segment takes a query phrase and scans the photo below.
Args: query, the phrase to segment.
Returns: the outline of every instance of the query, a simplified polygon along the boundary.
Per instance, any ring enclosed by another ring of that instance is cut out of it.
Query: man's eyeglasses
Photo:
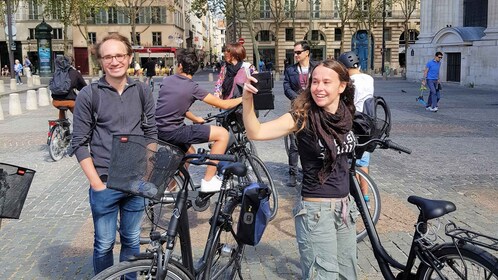
[[[443,57],[444,56],[439,56],[436,58],[442,59]]]
[[[113,56],[109,55],[105,56],[101,58],[103,62],[107,63],[111,63],[113,59],[114,58],[115,58],[117,62],[123,62],[126,56],[128,56],[128,54],[117,54]]]
[[[299,51],[294,51],[294,54],[299,55],[307,50],[301,50]]]

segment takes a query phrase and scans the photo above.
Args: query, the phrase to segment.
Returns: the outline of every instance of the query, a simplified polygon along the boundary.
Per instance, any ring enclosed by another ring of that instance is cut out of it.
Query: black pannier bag
[[[271,191],[265,183],[252,183],[244,189],[240,214],[238,223],[236,236],[239,241],[245,244],[253,246],[259,244],[270,218],[271,214],[269,202],[269,198]]]

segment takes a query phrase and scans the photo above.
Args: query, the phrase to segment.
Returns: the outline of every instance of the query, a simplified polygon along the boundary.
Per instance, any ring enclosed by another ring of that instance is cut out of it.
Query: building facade
[[[277,70],[282,71],[284,66],[284,58],[292,64],[294,62],[293,49],[294,42],[302,40],[310,40],[312,47],[312,58],[318,60],[338,56],[341,52],[353,50],[360,56],[362,68],[377,72],[381,71],[382,59],[383,31],[384,29],[385,43],[384,58],[386,69],[399,71],[405,66],[404,35],[404,25],[405,17],[400,6],[391,0],[386,1],[386,7],[385,28],[383,29],[383,11],[382,0],[369,1],[365,0],[349,0],[351,14],[346,21],[341,21],[340,0],[323,1],[315,0],[307,1],[287,0],[283,1],[265,0],[260,0],[259,15],[252,20],[254,24],[253,29],[255,36],[251,38],[248,22],[245,18],[245,12],[240,12],[240,19],[235,25],[238,38],[234,38],[233,23],[227,26],[227,41],[232,42],[237,41],[242,38],[246,41],[244,45],[249,54],[253,53],[254,40],[256,42],[259,56],[266,60],[272,61],[273,65],[279,65]],[[409,36],[408,40],[411,44],[416,40],[419,30],[419,24],[420,10],[418,5],[408,21]],[[283,14],[277,17],[271,5],[280,2],[284,4]],[[282,19],[279,30],[275,31],[278,18]],[[248,60],[254,62],[255,57],[251,58],[248,55]],[[341,51],[341,41],[344,45]]]
[[[435,53],[439,51],[443,53],[443,58],[440,70],[440,81],[459,83],[470,87],[479,86],[489,86],[494,87],[498,86],[498,73],[496,69],[498,62],[498,1],[494,0],[424,0],[421,4],[421,16],[419,40],[411,48],[411,54],[408,58],[408,66],[407,77],[413,79],[422,79],[423,71],[427,62],[433,58]]]

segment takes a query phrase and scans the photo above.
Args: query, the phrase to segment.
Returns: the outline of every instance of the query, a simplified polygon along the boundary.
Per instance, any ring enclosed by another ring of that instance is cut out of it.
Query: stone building
[[[337,0],[323,1],[316,0],[306,1],[288,0],[282,1],[260,0],[259,16],[254,19],[254,38],[251,38],[249,27],[245,18],[244,12],[239,13],[241,24],[235,24],[238,38],[234,38],[233,23],[229,23],[226,34],[228,42],[238,41],[241,37],[246,41],[244,45],[249,54],[253,53],[253,39],[257,42],[259,55],[265,60],[271,60],[282,72],[284,58],[292,64],[294,60],[293,49],[294,42],[308,39],[308,32],[311,31],[312,56],[316,60],[332,57],[337,57],[341,52],[341,40],[343,44],[343,51],[355,50],[359,55],[363,69],[370,69],[376,72],[380,71],[382,63],[383,20],[382,13],[382,0],[369,1],[365,0],[350,0],[350,7],[356,11],[347,20],[344,25],[344,31],[340,30],[342,25],[338,6],[342,1]],[[385,69],[394,69],[399,70],[405,65],[404,42],[404,23],[405,17],[400,6],[391,0],[387,0],[385,8],[386,12],[385,25]],[[418,5],[408,21],[409,37],[409,43],[413,43],[418,35],[420,11]],[[272,5],[276,2],[284,3],[283,21],[277,34],[275,16],[272,12]],[[366,19],[370,13],[373,17],[369,23]],[[371,30],[371,35],[369,40],[368,30]],[[248,60],[254,62],[252,58],[248,56]]]
[[[411,54],[408,58],[408,66],[407,77],[413,79],[422,79],[423,71],[427,62],[434,57],[435,52],[439,51],[443,53],[443,58],[440,73],[440,80],[447,82],[454,82],[471,87],[478,86],[498,86],[498,74],[496,70],[498,63],[498,1],[494,0],[423,0],[421,4],[420,34],[417,43],[411,46]]]

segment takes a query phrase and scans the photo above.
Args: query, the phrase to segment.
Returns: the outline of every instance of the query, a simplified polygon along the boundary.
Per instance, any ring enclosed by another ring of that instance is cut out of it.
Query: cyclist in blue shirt
[[[430,88],[430,93],[427,104],[426,110],[434,112],[438,112],[438,102],[440,98],[439,93],[438,87],[439,81],[439,72],[441,64],[441,59],[443,58],[443,54],[438,51],[435,55],[434,59],[427,62],[426,67],[424,71],[424,78],[422,81],[422,85],[426,85]]]

